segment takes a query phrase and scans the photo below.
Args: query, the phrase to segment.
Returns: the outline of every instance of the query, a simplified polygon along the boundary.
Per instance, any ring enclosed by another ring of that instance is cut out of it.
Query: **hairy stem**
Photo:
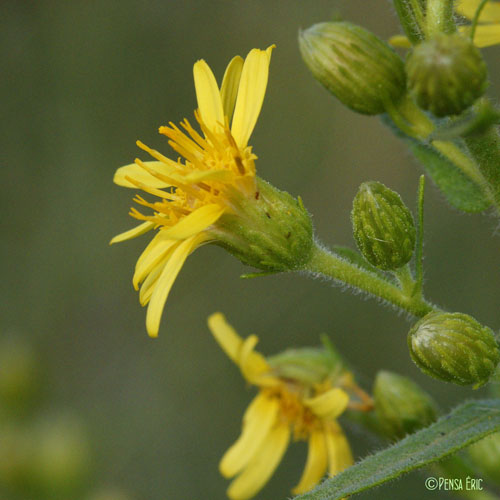
[[[317,244],[315,244],[310,261],[302,269],[313,274],[323,276],[353,287],[379,298],[417,317],[422,317],[434,310],[434,307],[424,299],[421,293],[414,295],[408,294],[405,290],[366,270],[360,268]]]
[[[453,33],[456,29],[453,17],[453,0],[428,0],[426,8],[426,34],[428,38],[438,33]]]

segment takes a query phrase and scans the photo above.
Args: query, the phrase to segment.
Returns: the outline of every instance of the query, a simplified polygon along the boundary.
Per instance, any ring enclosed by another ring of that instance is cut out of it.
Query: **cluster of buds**
[[[498,344],[492,331],[466,314],[438,312],[434,311],[428,314],[413,326],[408,336],[408,345],[412,359],[426,374],[444,381],[451,382],[461,385],[473,385],[475,389],[490,380],[500,360],[500,352]],[[366,182],[361,185],[354,199],[352,217],[354,237],[361,254],[370,264],[383,271],[391,271],[396,273],[411,260],[415,248],[416,231],[412,215],[397,193],[378,182]],[[411,423],[404,423],[404,409],[392,413],[398,413],[402,420],[399,424],[399,431],[392,426],[390,433],[396,436],[411,429]],[[379,405],[378,412],[386,415],[391,413],[392,401],[389,406]],[[396,395],[401,385],[408,387],[408,383],[393,379]],[[383,384],[387,376],[381,375],[377,384]]]
[[[487,69],[481,54],[468,38],[456,33],[437,33],[424,40],[422,33],[416,33],[414,29],[408,31],[410,40],[416,44],[405,61],[388,45],[372,33],[361,27],[348,22],[330,22],[315,25],[299,34],[299,44],[303,59],[315,78],[345,105],[353,110],[363,114],[374,115],[381,114],[397,107],[403,96],[411,95],[420,107],[440,117],[460,114],[482,96],[487,86]]]

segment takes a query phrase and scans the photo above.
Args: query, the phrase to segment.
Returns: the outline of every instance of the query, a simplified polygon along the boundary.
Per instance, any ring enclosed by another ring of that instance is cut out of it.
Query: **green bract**
[[[365,182],[360,187],[354,199],[352,213],[353,232],[358,248],[366,259],[373,265],[384,270],[395,270],[406,264],[412,257],[415,244],[416,232],[412,214],[404,204],[399,195],[379,182]]]
[[[436,407],[430,396],[423,391],[420,387],[408,378],[387,371],[383,371],[378,373],[374,386],[375,411],[382,430],[390,439],[399,439],[434,422],[437,418]]]
[[[234,200],[236,214],[226,213],[217,221],[217,226],[209,231],[215,238],[215,243],[225,248],[244,263],[265,271],[275,272],[299,269],[309,260],[313,245],[313,234],[311,218],[307,211],[300,202],[284,191],[280,191],[261,179],[257,177],[257,189],[255,198],[238,197]]]
[[[405,92],[406,80],[403,61],[388,45],[372,33],[359,26],[346,22],[319,23],[300,33],[299,44],[302,56],[314,77],[344,104],[355,111],[365,114],[374,115],[384,113],[388,104],[398,101]]]
[[[495,370],[500,358],[499,348],[491,329],[482,325],[469,315],[457,313],[431,312],[414,325],[408,335],[408,343],[412,359],[422,371],[435,378],[460,385],[472,385],[476,388],[486,383]]]
[[[429,111],[439,117],[459,114],[473,104],[475,100],[482,96],[487,86],[487,68],[479,51],[469,40],[458,34],[439,34],[434,37],[419,44],[408,57],[406,64],[409,88],[421,108]]]

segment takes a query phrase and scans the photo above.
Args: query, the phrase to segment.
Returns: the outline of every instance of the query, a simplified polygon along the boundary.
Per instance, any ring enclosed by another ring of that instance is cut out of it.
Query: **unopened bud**
[[[479,51],[469,39],[457,34],[437,34],[436,36],[419,44],[408,57],[406,64],[408,79],[408,87],[421,108],[429,111],[439,117],[459,114],[473,104],[478,98],[482,96],[487,86],[487,67]]]
[[[395,270],[408,263],[413,254],[415,244],[416,232],[412,215],[401,199],[398,193],[391,190],[379,182],[365,182],[360,187],[353,203],[352,218],[354,238],[361,253],[372,265],[384,270]]]
[[[273,369],[276,375],[282,378],[299,381],[299,382],[310,385],[322,383],[325,379],[335,380],[335,378],[340,377],[345,370],[345,366],[341,359],[340,355],[331,349],[319,348],[299,348],[295,349],[288,349],[276,355],[267,358],[268,362]]]
[[[431,312],[414,325],[408,336],[408,343],[411,356],[416,365],[427,374],[435,378],[460,385],[472,385],[476,388],[486,383],[494,372],[500,358],[499,348],[491,329],[482,325],[469,315],[458,313]]]
[[[262,270],[272,272],[288,271],[300,268],[309,260],[313,246],[313,235],[311,217],[300,201],[295,199],[288,193],[277,189],[261,179],[257,179],[257,189],[254,200],[243,197],[237,197],[233,200],[235,213],[225,213],[210,232],[214,237],[214,243],[223,247],[244,263]]]
[[[431,397],[416,384],[408,378],[386,371],[378,372],[374,386],[375,411],[382,431],[391,439],[401,439],[406,435],[414,432],[419,429],[427,426],[436,420],[436,407]]]
[[[346,22],[318,23],[299,34],[299,45],[303,59],[315,78],[345,105],[362,114],[375,115],[384,113],[388,104],[398,102],[406,90],[406,77],[402,60],[387,44],[372,33],[359,26]]]

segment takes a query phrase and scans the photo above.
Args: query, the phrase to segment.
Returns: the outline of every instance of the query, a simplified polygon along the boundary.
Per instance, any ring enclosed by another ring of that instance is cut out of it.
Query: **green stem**
[[[428,39],[438,33],[453,33],[456,29],[453,16],[453,0],[428,0],[426,6],[426,34]]]
[[[407,264],[395,272],[395,274],[400,284],[402,292],[411,297],[415,288],[415,281],[413,278],[410,268],[408,264]]]
[[[317,244],[313,249],[310,261],[304,266],[304,270],[316,275],[321,275],[351,286],[368,293],[385,301],[417,317],[422,317],[434,310],[434,307],[429,303],[419,294],[413,296],[406,293],[399,287],[364,269],[362,269],[334,254]]]

